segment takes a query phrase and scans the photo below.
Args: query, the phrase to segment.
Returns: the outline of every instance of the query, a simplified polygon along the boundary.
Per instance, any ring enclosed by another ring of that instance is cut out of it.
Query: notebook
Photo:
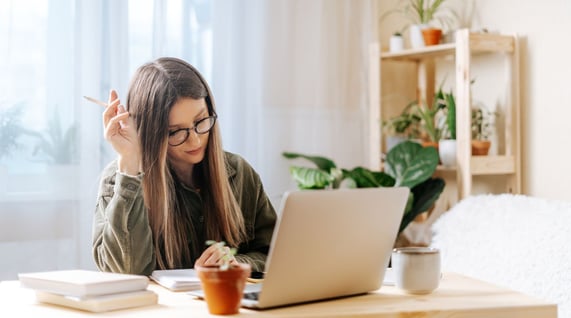
[[[154,270],[151,275],[150,278],[159,284],[173,291],[187,291],[191,290],[200,289],[201,287],[200,279],[194,269],[174,269],[170,270]]]
[[[37,290],[56,294],[79,297],[85,297],[102,295],[143,290],[147,288],[149,280],[146,276],[105,272],[86,270],[58,270],[54,271],[50,271],[18,274],[19,279],[21,286]]]
[[[381,287],[409,194],[409,189],[405,187],[325,190],[303,190],[286,193],[282,199],[266,265],[266,271],[263,283],[247,286],[242,303],[243,307],[261,309],[360,294],[376,290]],[[189,294],[200,297],[204,294],[200,290]]]
[[[51,304],[73,308],[93,312],[104,312],[150,305],[158,304],[158,296],[155,292],[148,290],[140,290],[138,291],[87,297],[78,297],[61,295],[40,291],[36,291],[36,297],[38,302]]]

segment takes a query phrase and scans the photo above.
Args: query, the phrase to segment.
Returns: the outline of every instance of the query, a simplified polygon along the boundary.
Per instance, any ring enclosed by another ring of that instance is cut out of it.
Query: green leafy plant
[[[386,134],[391,135],[398,136],[402,136],[406,138],[418,138],[420,134],[419,127],[421,121],[421,117],[413,111],[415,106],[413,103],[410,103],[399,115],[391,118],[383,122],[383,129]]]
[[[48,161],[53,164],[70,164],[77,163],[78,159],[77,142],[77,125],[75,124],[70,125],[67,129],[63,129],[58,115],[54,114],[52,118],[49,120],[47,129],[43,132],[36,132],[31,134],[38,139],[38,141],[33,151],[33,155],[44,154],[48,157]]]
[[[412,105],[414,113],[421,119],[421,123],[420,128],[422,137],[430,141],[437,142],[440,140],[442,133],[442,126],[437,124],[437,117],[442,111],[446,106],[439,102],[436,95],[432,107],[429,107],[427,103],[423,101],[424,102],[413,101],[408,105]]]
[[[18,142],[19,137],[25,133],[25,129],[22,127],[21,120],[23,113],[23,108],[19,105],[15,105],[0,111],[0,159],[10,156],[13,151],[17,150],[20,146]]]
[[[224,271],[229,269],[231,260],[235,256],[237,252],[236,248],[232,247],[227,250],[224,249],[225,245],[226,245],[224,241],[220,241],[220,242],[212,240],[207,240],[206,243],[207,246],[214,245],[219,249],[223,256],[222,259],[221,257],[222,263],[219,267],[220,270]]]
[[[446,111],[445,124],[442,130],[441,138],[456,140],[456,109],[455,98],[452,92],[448,93],[444,93],[441,87],[437,92],[435,97],[439,105]]]
[[[317,189],[338,188],[343,184],[349,187],[363,188],[372,187],[387,187],[400,186],[409,187],[411,191],[405,212],[399,228],[400,233],[418,215],[428,210],[438,198],[444,189],[444,180],[440,178],[433,178],[432,176],[438,164],[438,153],[434,147],[423,147],[417,143],[409,141],[405,141],[392,148],[387,154],[384,166],[384,171],[375,171],[362,167],[356,167],[350,170],[339,169],[331,159],[319,156],[310,156],[298,153],[286,152],[281,154],[288,159],[302,158],[310,161],[315,164],[316,168],[296,166],[290,166],[290,173],[300,189]]]
[[[426,24],[424,25],[434,24],[443,28],[447,28],[451,29],[457,22],[459,15],[450,8],[443,6],[446,0],[407,0],[403,1],[398,1],[399,7],[390,10],[381,16],[381,21],[387,16],[397,13],[403,16],[409,20],[411,24]]]
[[[446,0],[407,0],[403,9],[404,15],[408,17],[413,23],[418,24],[430,25],[444,29],[452,29],[459,23],[457,22],[458,14],[450,8],[443,6]]]
[[[482,106],[472,108],[471,113],[471,131],[472,139],[477,140],[489,140],[489,138],[493,132],[494,125],[493,124],[493,120],[496,114],[496,113],[490,111]]]

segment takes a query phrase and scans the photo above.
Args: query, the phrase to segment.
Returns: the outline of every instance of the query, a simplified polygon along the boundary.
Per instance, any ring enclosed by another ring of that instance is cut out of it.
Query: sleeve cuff
[[[140,172],[135,176],[129,175],[119,171],[117,171],[114,193],[119,193],[124,197],[134,197],[138,192],[141,186],[141,182],[144,174]]]

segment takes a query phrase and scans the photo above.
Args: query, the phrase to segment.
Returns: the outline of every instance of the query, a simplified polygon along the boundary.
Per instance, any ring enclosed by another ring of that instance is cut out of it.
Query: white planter
[[[402,51],[403,49],[404,51],[404,40],[402,36],[398,35],[392,35],[390,39],[389,48],[390,52],[394,52],[393,53]]]
[[[456,165],[456,140],[440,140],[439,143],[439,154],[440,160],[444,166],[451,167],[457,166]]]
[[[415,24],[411,25],[409,30],[411,46],[413,49],[425,47],[424,39],[422,33],[422,29],[426,27],[425,25],[418,24]]]

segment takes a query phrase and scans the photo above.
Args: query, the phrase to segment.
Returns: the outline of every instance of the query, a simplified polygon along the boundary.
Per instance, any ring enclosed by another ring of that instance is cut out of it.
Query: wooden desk
[[[526,318],[537,317],[546,318],[557,317],[557,305],[463,276],[457,274],[445,273],[438,289],[430,295],[420,296],[407,295],[391,286],[384,286],[376,292],[364,295],[260,311],[250,310],[242,308],[239,316],[282,317],[456,317],[513,317]],[[159,293],[159,305],[95,314],[44,304],[36,303],[33,291],[19,287],[19,281],[0,282],[0,317],[94,317],[166,317],[170,318],[181,317],[210,317],[205,302],[195,299],[184,293],[173,293],[153,283],[149,288]]]

